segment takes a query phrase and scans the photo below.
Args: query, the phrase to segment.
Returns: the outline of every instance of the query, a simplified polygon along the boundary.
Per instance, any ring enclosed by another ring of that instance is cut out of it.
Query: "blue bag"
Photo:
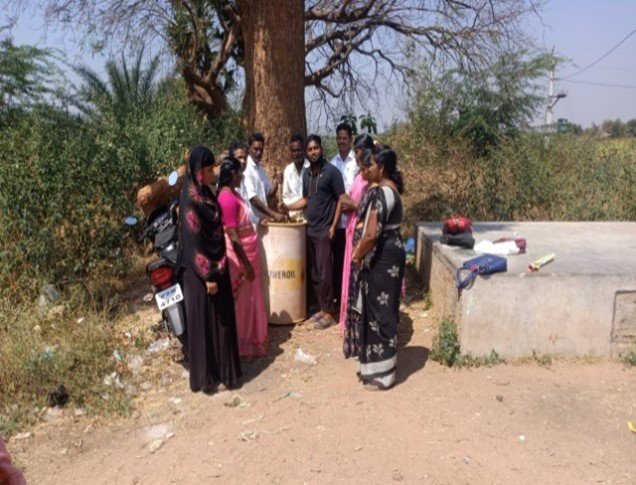
[[[498,255],[484,254],[475,258],[468,260],[463,263],[462,267],[457,270],[456,277],[456,285],[458,289],[465,289],[476,279],[477,275],[484,275],[507,271],[507,259]],[[461,280],[461,271],[469,271],[469,274]]]

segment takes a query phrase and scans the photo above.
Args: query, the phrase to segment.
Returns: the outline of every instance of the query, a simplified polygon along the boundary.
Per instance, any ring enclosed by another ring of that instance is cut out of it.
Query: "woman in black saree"
[[[215,196],[209,187],[215,180],[218,169],[213,153],[206,147],[199,145],[191,150],[186,178],[180,197],[180,266],[183,270],[184,296],[187,322],[188,348],[190,371],[190,387],[193,392],[214,392],[221,383],[228,388],[236,387],[242,374],[240,365],[234,307],[229,273],[226,261],[226,250],[220,208]]]
[[[402,177],[397,168],[397,154],[389,147],[380,147],[372,156],[368,165],[363,168],[369,186],[357,212],[363,233],[352,255],[352,262],[360,268],[356,289],[356,298],[353,306],[360,316],[360,329],[358,355],[360,364],[359,375],[367,390],[389,389],[395,382],[397,359],[397,340],[401,286],[405,263],[405,252],[400,233],[402,218],[402,207],[400,195],[403,191]]]

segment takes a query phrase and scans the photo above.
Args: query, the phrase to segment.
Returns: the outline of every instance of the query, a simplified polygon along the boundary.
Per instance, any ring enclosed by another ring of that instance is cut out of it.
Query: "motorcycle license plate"
[[[183,300],[183,294],[179,284],[176,284],[156,294],[155,297],[159,310],[163,310],[170,306]]]

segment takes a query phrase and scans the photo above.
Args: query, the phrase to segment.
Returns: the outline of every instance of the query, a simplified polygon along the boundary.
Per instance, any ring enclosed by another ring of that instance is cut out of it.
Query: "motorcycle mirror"
[[[136,217],[132,216],[127,216],[124,220],[124,224],[128,226],[134,226],[138,223],[138,219]]]
[[[174,186],[177,184],[179,177],[178,172],[175,170],[170,173],[168,177],[168,182],[169,186],[173,187]]]

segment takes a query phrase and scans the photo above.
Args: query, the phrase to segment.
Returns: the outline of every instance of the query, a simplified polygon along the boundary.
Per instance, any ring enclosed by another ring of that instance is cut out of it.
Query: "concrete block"
[[[423,275],[435,308],[457,322],[462,352],[477,355],[489,354],[493,349],[504,358],[528,356],[533,353],[572,356],[596,355],[605,356],[615,355],[636,341],[636,222],[502,222],[498,223],[476,223],[473,228],[476,241],[487,240],[492,241],[501,237],[526,237],[527,253],[508,256],[508,272],[478,277],[471,288],[458,292],[455,285],[455,273],[464,261],[478,255],[473,251],[439,244],[442,223],[418,223],[416,265]],[[556,260],[533,273],[527,271],[528,264],[551,251],[556,253]]]

